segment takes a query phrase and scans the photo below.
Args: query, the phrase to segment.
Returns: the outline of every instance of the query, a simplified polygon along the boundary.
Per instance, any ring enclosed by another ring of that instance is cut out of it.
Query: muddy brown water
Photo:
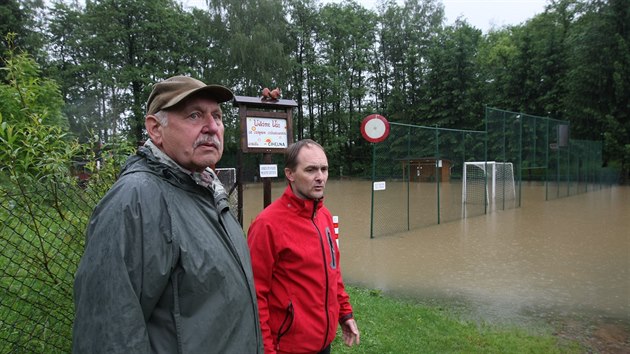
[[[341,263],[346,283],[382,290],[387,293],[424,300],[433,299],[465,303],[475,316],[491,321],[525,321],[529,319],[569,316],[620,321],[626,329],[630,322],[630,186],[616,186],[551,201],[544,201],[545,189],[539,185],[523,185],[521,207],[380,237],[370,238],[371,183],[364,181],[341,181],[329,180],[326,189],[326,204],[333,214],[340,217],[340,241]],[[247,186],[244,195],[244,212],[245,230],[262,207],[263,189],[260,184]],[[272,200],[281,195],[285,185],[280,183],[272,186]]]

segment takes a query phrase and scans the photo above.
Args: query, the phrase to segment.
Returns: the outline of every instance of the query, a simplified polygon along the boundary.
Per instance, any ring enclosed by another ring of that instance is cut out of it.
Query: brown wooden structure
[[[435,182],[438,177],[440,182],[446,182],[450,181],[451,175],[451,170],[453,163],[451,160],[444,159],[440,159],[433,157],[423,157],[421,158],[409,158],[401,159],[403,174],[403,180],[407,180],[407,173],[410,182]]]
[[[243,193],[242,176],[242,153],[263,153],[263,161],[266,165],[271,163],[271,154],[276,153],[284,153],[286,149],[293,141],[292,112],[293,108],[297,107],[297,103],[293,100],[285,99],[268,99],[263,97],[235,96],[233,102],[234,106],[239,107],[239,113],[241,132],[241,148],[238,154],[238,170],[237,174],[238,194],[238,219],[242,226],[243,220],[243,204],[242,197]],[[251,122],[253,120],[259,120],[262,128],[266,128],[272,130],[271,134],[275,136],[263,139],[263,144],[253,142],[248,140],[252,134],[251,130],[255,130]],[[271,178],[262,178],[264,194],[263,202],[265,207],[271,203]],[[282,127],[286,127],[285,137],[281,136]],[[252,126],[248,131],[248,125]]]

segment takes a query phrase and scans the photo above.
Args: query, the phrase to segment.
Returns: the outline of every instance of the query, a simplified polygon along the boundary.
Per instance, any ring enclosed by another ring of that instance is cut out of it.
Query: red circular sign
[[[361,129],[361,133],[364,138],[368,141],[373,143],[377,143],[385,140],[388,136],[390,131],[390,127],[389,123],[386,118],[380,115],[376,114],[371,114],[364,118],[362,122]]]

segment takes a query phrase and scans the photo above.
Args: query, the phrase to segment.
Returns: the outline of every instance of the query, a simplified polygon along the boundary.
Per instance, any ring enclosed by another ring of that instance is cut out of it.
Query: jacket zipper
[[[324,311],[326,318],[326,330],[325,335],[323,339],[323,344],[320,348],[325,349],[329,332],[330,320],[328,312],[329,292],[328,269],[326,260],[326,256],[325,245],[321,231],[318,227],[315,221],[316,214],[318,202],[316,199],[313,206],[313,212],[311,217],[311,221],[317,231],[319,237],[322,253],[324,270],[325,280],[325,304]]]

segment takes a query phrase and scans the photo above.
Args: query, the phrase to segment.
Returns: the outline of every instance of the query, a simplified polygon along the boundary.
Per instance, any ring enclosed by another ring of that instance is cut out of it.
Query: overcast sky
[[[485,33],[493,26],[500,27],[507,25],[516,25],[522,23],[538,14],[543,12],[544,8],[548,1],[546,0],[442,0],[445,8],[445,14],[447,18],[447,24],[451,24],[460,16],[473,26],[480,29]]]
[[[499,27],[507,25],[517,25],[527,20],[544,11],[547,0],[441,0],[444,5],[447,24],[451,24],[459,17],[465,18],[469,24],[480,29],[485,33],[494,26]],[[377,0],[357,0],[358,3],[367,8],[376,9]],[[335,2],[339,3],[344,0],[322,0],[322,2]],[[404,0],[397,0],[398,4],[402,5]]]
[[[459,17],[465,18],[469,24],[480,29],[485,33],[494,26],[499,27],[507,25],[516,25],[522,23],[538,14],[543,12],[548,0],[442,0],[445,8],[445,13],[447,20],[447,24],[451,24]],[[205,0],[181,0],[185,6],[198,6],[201,8],[205,7]],[[365,8],[376,9],[377,0],[355,0]],[[323,3],[330,2],[340,3],[344,0],[319,0]],[[402,5],[405,0],[397,0],[398,4]]]

